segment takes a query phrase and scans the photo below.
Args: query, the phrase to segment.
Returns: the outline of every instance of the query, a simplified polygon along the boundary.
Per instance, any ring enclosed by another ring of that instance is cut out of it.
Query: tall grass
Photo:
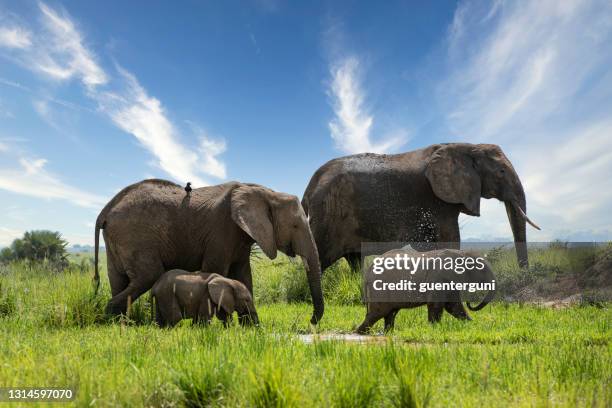
[[[289,258],[280,253],[274,261],[260,258],[256,258],[252,263],[252,267],[255,278],[254,290],[256,299],[259,303],[267,303],[286,302],[291,303],[311,301],[310,293],[305,271],[301,260]],[[324,272],[322,279],[322,288],[326,302],[342,305],[356,305],[362,303],[362,274],[351,271],[347,262],[342,258]]]
[[[298,335],[314,330],[309,323],[311,307],[302,264],[282,258],[274,261],[260,260],[253,261],[256,302],[263,327],[248,329],[233,325],[226,330],[218,321],[206,328],[183,324],[171,329],[160,329],[151,323],[147,295],[133,304],[129,319],[109,320],[104,317],[104,306],[110,295],[105,275],[99,296],[94,296],[90,270],[73,269],[60,274],[35,265],[13,264],[0,268],[0,386],[50,386],[75,388],[77,406],[257,406],[266,407],[303,406],[386,406],[409,407],[442,406],[609,406],[612,401],[612,313],[609,307],[576,307],[556,310],[521,304],[497,304],[472,314],[473,322],[464,322],[445,316],[439,324],[429,325],[424,308],[399,312],[394,333],[381,343],[355,344],[333,341],[304,344]],[[317,330],[323,332],[351,332],[366,314],[360,302],[361,279],[342,261],[326,272],[323,283],[327,311]],[[540,260],[554,265],[557,254],[542,254]],[[381,322],[373,330],[383,331]]]

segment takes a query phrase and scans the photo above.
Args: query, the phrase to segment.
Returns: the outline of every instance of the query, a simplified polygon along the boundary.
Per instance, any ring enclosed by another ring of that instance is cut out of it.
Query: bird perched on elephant
[[[529,265],[526,243],[526,222],[539,229],[527,216],[525,193],[517,172],[499,146],[490,144],[449,143],[437,144],[407,153],[388,155],[365,153],[333,159],[322,166],[315,172],[305,191],[302,204],[308,216],[312,232],[318,248],[322,270],[344,256],[354,268],[359,266],[362,242],[384,242],[441,243],[437,247],[459,248],[460,234],[458,219],[460,213],[480,216],[480,198],[495,198],[504,202],[514,237],[518,261],[521,266]]]
[[[174,269],[163,274],[152,287],[151,294],[155,304],[155,319],[160,327],[173,326],[183,319],[191,318],[194,323],[208,324],[215,315],[227,326],[231,321],[235,310],[241,316],[240,323],[258,325],[259,321],[251,293],[244,284],[236,280],[223,277],[219,274],[201,273],[193,273],[178,269]]]
[[[461,250],[445,249],[422,252],[401,249],[389,251],[380,256],[378,265],[392,265],[384,268],[384,272],[375,270],[376,264],[371,265],[366,272],[366,280],[365,284],[366,294],[367,313],[363,322],[357,329],[358,333],[365,334],[379,319],[384,318],[385,331],[393,329],[396,315],[400,309],[427,306],[428,312],[428,320],[432,323],[440,321],[444,310],[460,320],[472,320],[463,307],[461,289],[470,291],[470,285],[487,285],[493,289],[488,291],[481,303],[476,306],[466,303],[469,309],[473,311],[480,310],[493,300],[495,293],[494,289],[495,277],[488,262],[483,258]],[[408,269],[403,265],[411,266],[411,262],[400,263],[404,256],[411,260],[417,261],[417,267]],[[387,259],[400,262],[385,263]],[[412,281],[412,290],[407,284]]]
[[[255,241],[269,258],[274,259],[278,249],[289,256],[301,256],[304,262],[314,308],[311,322],[317,323],[325,311],[321,289],[321,274],[317,250],[304,212],[296,196],[274,191],[260,185],[234,182],[194,189],[187,195],[181,186],[165,180],[151,179],[128,186],[117,194],[101,211],[95,224],[95,282],[99,286],[98,258],[100,229],[102,229],[107,252],[107,268],[112,297],[106,306],[109,314],[125,314],[129,300],[133,302],[142,294],[149,290],[165,271],[173,269],[198,270],[207,273],[216,273],[242,282],[253,293],[252,275],[250,265],[250,250]]]

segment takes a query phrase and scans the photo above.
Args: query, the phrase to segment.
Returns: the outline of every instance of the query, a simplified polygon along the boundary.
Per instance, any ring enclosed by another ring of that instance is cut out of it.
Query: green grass
[[[282,257],[275,261],[253,260],[257,305],[262,324],[261,329],[225,328],[217,322],[207,328],[180,325],[173,329],[160,329],[150,323],[148,295],[134,303],[129,318],[110,321],[101,313],[109,296],[107,279],[103,274],[101,295],[93,297],[90,268],[75,267],[64,273],[51,272],[43,266],[16,264],[0,268],[0,386],[36,386],[75,387],[78,406],[254,406],[258,407],[311,406],[361,407],[372,406],[610,406],[612,402],[612,313],[609,307],[579,306],[563,309],[549,309],[528,305],[498,303],[472,314],[473,322],[462,322],[445,315],[440,325],[428,325],[424,308],[400,311],[394,333],[381,342],[360,344],[326,341],[305,344],[298,336],[315,330],[308,323],[311,312],[302,266]],[[351,273],[343,262],[326,272],[323,283],[326,300],[326,312],[317,332],[351,332],[366,314],[360,302],[360,277]],[[380,322],[373,330],[383,330]]]

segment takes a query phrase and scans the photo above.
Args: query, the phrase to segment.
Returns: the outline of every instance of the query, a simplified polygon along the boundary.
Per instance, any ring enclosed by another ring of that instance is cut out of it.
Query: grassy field
[[[0,386],[38,386],[75,387],[77,406],[258,406],[262,407],[307,406],[363,407],[368,406],[612,406],[612,312],[607,304],[556,309],[528,305],[498,303],[472,314],[473,322],[460,322],[445,315],[440,325],[428,325],[424,307],[399,313],[394,334],[367,345],[328,340],[305,344],[299,336],[315,330],[308,324],[311,310],[301,264],[281,257],[274,261],[254,259],[255,290],[262,327],[258,329],[224,328],[217,322],[207,329],[186,324],[164,331],[151,324],[148,297],[144,296],[133,306],[130,318],[110,322],[101,313],[109,296],[107,279],[103,276],[102,294],[92,297],[91,268],[87,260],[60,274],[42,265],[30,266],[21,263],[0,267]],[[363,320],[365,309],[360,303],[360,277],[349,272],[345,264],[338,264],[323,279],[327,310],[317,332],[348,333]],[[551,250],[532,255],[532,265],[556,264],[562,269],[564,263]],[[502,271],[506,256],[502,253],[496,261]],[[518,279],[507,275],[508,283]],[[79,264],[82,255],[72,260]]]

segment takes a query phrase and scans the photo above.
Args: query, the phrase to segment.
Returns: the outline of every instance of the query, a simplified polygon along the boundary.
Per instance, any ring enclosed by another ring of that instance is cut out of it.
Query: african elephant
[[[496,198],[504,202],[514,237],[518,261],[521,266],[528,265],[526,238],[526,222],[539,229],[526,215],[526,201],[523,187],[514,168],[499,146],[488,144],[451,143],[434,145],[402,154],[384,155],[365,153],[333,159],[318,169],[311,179],[304,194],[302,205],[308,215],[311,229],[319,252],[322,271],[341,257],[345,257],[353,268],[357,268],[361,257],[361,243],[366,242],[411,242],[416,243],[437,242],[433,247],[459,248],[460,234],[458,219],[460,212],[479,217],[480,198]]]
[[[95,229],[95,280],[99,286],[98,260],[99,230],[103,229],[107,255],[107,266],[112,296],[106,308],[109,314],[125,313],[129,301],[134,301],[142,294],[149,290],[164,272],[172,269],[195,270],[219,274],[240,281],[253,293],[250,254],[252,245],[255,241],[269,258],[274,259],[279,250],[290,256],[300,255],[304,262],[314,308],[311,322],[317,323],[325,311],[321,287],[321,274],[317,250],[304,212],[297,197],[274,191],[259,185],[231,182],[187,191],[180,186],[166,180],[150,179],[128,186],[116,195],[102,210],[97,219]]]
[[[236,280],[223,277],[217,274],[203,273],[193,273],[178,269],[174,269],[163,274],[150,290],[155,302],[156,320],[160,327],[176,325],[183,318],[192,318],[194,323],[201,323],[208,324],[214,315],[215,315],[227,325],[231,320],[234,311],[247,318],[240,320],[241,324],[249,323],[259,325],[259,320],[251,294],[244,284]]]
[[[362,324],[358,327],[357,332],[361,334],[367,333],[371,327],[383,317],[385,331],[391,330],[394,326],[395,317],[400,309],[417,307],[426,305],[428,309],[428,320],[432,323],[440,321],[444,310],[460,320],[472,320],[463,307],[461,294],[459,290],[443,290],[434,291],[431,286],[424,288],[430,291],[420,292],[420,285],[442,284],[451,282],[465,284],[473,284],[494,283],[495,277],[488,262],[482,258],[461,250],[447,249],[429,251],[422,253],[412,250],[391,250],[379,257],[383,259],[406,255],[415,259],[422,258],[423,260],[415,270],[398,269],[395,265],[379,274],[372,273],[373,264],[366,273],[367,307],[367,314]],[[382,282],[395,284],[403,280],[413,282],[415,286],[414,290],[401,289],[396,291],[384,286]],[[480,304],[474,307],[467,302],[468,308],[473,311],[480,310],[493,300],[496,293],[490,289]],[[469,263],[470,267],[465,266]]]

